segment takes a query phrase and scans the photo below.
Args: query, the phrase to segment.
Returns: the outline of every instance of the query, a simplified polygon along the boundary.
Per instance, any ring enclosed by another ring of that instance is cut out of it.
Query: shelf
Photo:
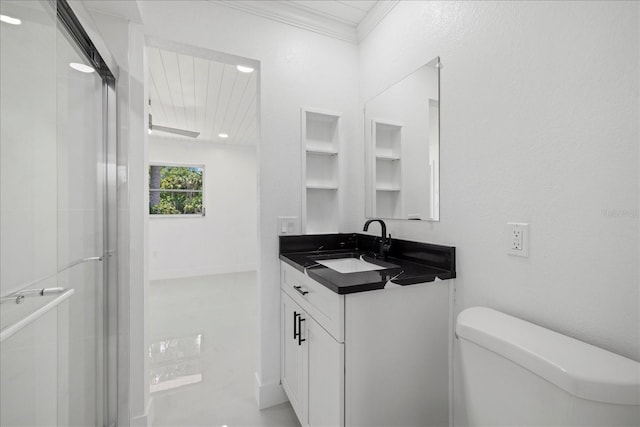
[[[302,196],[302,233],[331,233],[338,232],[340,228],[340,152],[340,142],[339,131],[340,113],[333,113],[321,110],[313,110],[302,108],[301,112]]]
[[[338,177],[338,168],[337,155],[332,156],[324,155],[310,155],[307,151],[306,156],[306,174],[305,181],[306,185],[316,186],[318,184],[323,186],[328,185],[337,187],[339,182]]]
[[[306,188],[310,190],[335,190],[339,189],[337,185],[327,184],[308,184],[307,183]]]
[[[382,159],[400,159],[401,150],[402,126],[387,123],[380,121],[373,121],[373,136],[376,157]]]
[[[334,149],[311,148],[310,148],[306,149],[307,154],[315,155],[336,156],[338,153],[338,151]]]
[[[305,111],[304,117],[305,123],[305,135],[304,135],[306,147],[310,149],[316,149],[316,147],[328,147],[335,150],[336,146],[338,125],[339,116],[328,115],[309,111]]]
[[[386,186],[377,186],[376,189],[376,191],[394,192],[398,192],[402,190],[398,187]]]
[[[337,189],[321,188],[305,188],[306,198],[306,209],[307,213],[304,232],[312,234],[334,233],[339,231],[339,212],[337,208],[339,198]]]
[[[375,189],[373,206],[375,210],[375,215],[380,217],[393,218],[398,217],[402,213],[403,203],[402,180],[402,168],[405,163],[401,160],[402,154],[402,124],[391,121],[372,119],[372,148],[375,155],[373,167],[373,181]]]
[[[377,154],[376,157],[376,159],[383,160],[395,161],[400,160],[400,156],[399,155],[383,154]]]
[[[400,218],[402,213],[401,198],[401,191],[381,190],[376,191],[375,214],[376,216],[386,218]]]

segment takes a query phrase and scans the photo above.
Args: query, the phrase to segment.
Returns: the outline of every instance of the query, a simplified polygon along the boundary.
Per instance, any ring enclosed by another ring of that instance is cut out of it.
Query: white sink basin
[[[381,266],[356,258],[340,258],[336,259],[318,260],[316,262],[340,273],[350,273],[380,270],[385,269],[390,267]]]

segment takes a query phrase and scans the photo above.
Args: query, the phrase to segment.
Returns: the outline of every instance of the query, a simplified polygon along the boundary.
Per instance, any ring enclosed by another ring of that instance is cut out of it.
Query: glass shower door
[[[108,281],[107,272],[107,167],[105,81],[58,18],[59,1],[1,1],[0,70],[1,87],[0,218],[0,295],[4,297],[0,309],[2,339],[0,343],[0,425],[6,426],[101,426],[107,424],[106,298]]]
[[[56,61],[57,87],[57,158],[58,256],[59,282],[74,289],[75,293],[69,304],[69,345],[68,366],[62,367],[61,373],[69,379],[68,392],[59,396],[60,407],[68,408],[68,419],[61,425],[80,426],[103,425],[104,353],[104,267],[105,157],[103,130],[103,79],[94,71],[90,72],[89,65],[64,28],[58,24]],[[66,266],[81,262],[70,268]]]

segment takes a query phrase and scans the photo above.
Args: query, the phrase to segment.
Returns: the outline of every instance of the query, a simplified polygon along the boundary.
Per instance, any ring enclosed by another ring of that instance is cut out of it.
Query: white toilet
[[[454,419],[456,425],[485,426],[619,426],[640,427],[640,363],[583,342],[488,308],[474,307],[459,313],[456,328],[461,358],[461,397],[464,401],[460,416]]]

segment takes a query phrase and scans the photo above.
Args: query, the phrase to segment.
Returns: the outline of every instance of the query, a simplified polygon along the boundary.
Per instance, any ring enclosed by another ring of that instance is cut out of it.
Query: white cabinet
[[[282,290],[282,367],[282,383],[297,416],[303,426],[339,426],[344,425],[343,377],[335,374],[344,370],[344,345],[338,342]]]
[[[302,186],[302,225],[303,233],[314,234],[339,232],[340,226],[340,145],[340,114],[321,110],[301,109]]]
[[[307,400],[308,412],[308,426],[344,426],[344,378],[338,374],[344,370],[344,344],[338,342],[310,316],[307,326],[307,341],[308,354],[306,359],[308,363],[306,371],[308,395]]]
[[[300,421],[303,426],[440,426],[449,425],[449,404],[450,298],[449,281],[443,281],[342,295],[335,293],[284,262],[281,267],[282,331],[281,368],[282,384]]]
[[[421,426],[440,427],[449,425],[449,385],[450,371],[449,360],[451,341],[449,281],[439,281],[347,295],[345,299],[345,393],[346,399],[345,426]]]

